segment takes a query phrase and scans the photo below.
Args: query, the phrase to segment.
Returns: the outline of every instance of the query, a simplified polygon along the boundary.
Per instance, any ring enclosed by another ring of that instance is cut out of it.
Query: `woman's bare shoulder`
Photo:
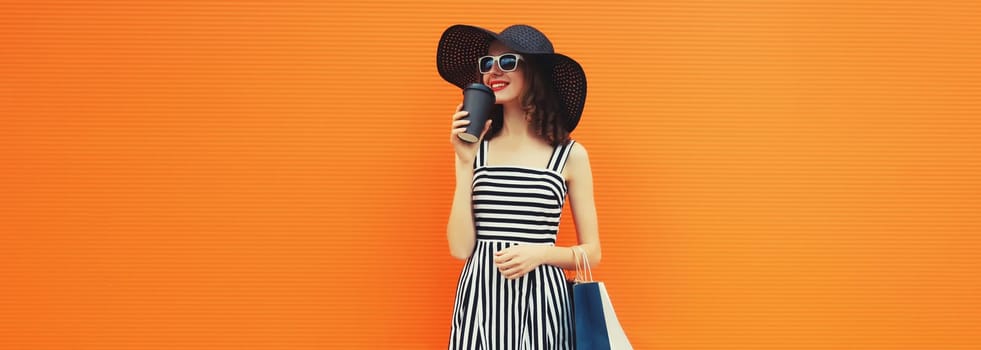
[[[591,172],[589,156],[586,147],[578,141],[573,144],[569,153],[569,157],[566,163],[565,172],[566,179],[572,180],[578,177],[582,177],[587,175]]]
[[[574,142],[570,151],[569,160],[567,161],[570,165],[573,163],[580,163],[584,162],[588,164],[589,156],[586,147],[579,141]]]

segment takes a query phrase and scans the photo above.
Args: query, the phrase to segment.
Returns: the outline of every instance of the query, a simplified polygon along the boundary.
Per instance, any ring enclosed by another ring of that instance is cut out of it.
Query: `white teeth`
[[[507,85],[507,83],[496,83],[491,85],[492,88],[502,87]]]

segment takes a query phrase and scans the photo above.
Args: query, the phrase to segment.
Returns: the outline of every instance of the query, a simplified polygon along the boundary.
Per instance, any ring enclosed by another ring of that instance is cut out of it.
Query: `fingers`
[[[495,255],[494,260],[496,264],[500,264],[508,261],[512,259],[513,255],[509,249],[510,248],[506,248],[495,252]]]
[[[510,269],[502,270],[501,272],[503,277],[510,279],[516,279],[521,277],[528,273],[529,271],[527,268],[519,266],[520,267],[515,267]]]
[[[521,259],[513,259],[508,261],[496,264],[499,269],[504,270],[510,269],[515,267],[518,266],[522,265],[522,261],[519,260]]]
[[[494,261],[497,266],[500,267],[504,264],[507,263],[513,259],[510,257],[500,257],[500,256],[494,258]]]
[[[461,111],[463,105],[462,103],[457,106],[457,112],[453,114],[452,118],[451,129],[451,142],[460,141],[456,135],[466,132],[466,126],[471,123],[468,119],[462,119],[468,115],[468,111]]]
[[[466,126],[471,122],[468,120],[455,120],[451,126],[451,140],[457,141],[457,138],[454,136],[466,132]],[[466,113],[465,111],[461,113]]]
[[[452,127],[454,128],[458,128],[462,126],[465,126],[471,123],[470,122],[469,120],[457,120],[452,123]]]
[[[457,105],[457,106],[454,114],[452,120],[457,120],[462,118],[466,116],[470,112],[464,111],[462,110],[463,106],[463,104],[461,103]]]
[[[497,267],[504,277],[510,279],[516,279],[521,277],[527,273],[528,267],[521,258],[508,250],[507,249],[496,252],[494,260]]]

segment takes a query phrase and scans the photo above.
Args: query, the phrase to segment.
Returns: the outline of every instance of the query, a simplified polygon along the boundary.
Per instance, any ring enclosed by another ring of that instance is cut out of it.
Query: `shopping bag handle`
[[[589,265],[588,257],[584,250],[580,245],[572,247],[574,255],[576,262],[576,276],[574,282],[578,283],[583,282],[593,282],[593,278],[590,263]]]

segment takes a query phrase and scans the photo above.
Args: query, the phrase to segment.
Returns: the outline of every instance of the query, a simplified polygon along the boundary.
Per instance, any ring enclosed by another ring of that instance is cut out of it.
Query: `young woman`
[[[485,126],[480,142],[469,143],[458,138],[469,123],[460,104],[453,115],[449,138],[455,152],[456,186],[447,231],[451,256],[466,260],[459,279],[451,325],[449,349],[572,349],[574,340],[571,301],[563,269],[574,269],[576,260],[573,248],[586,255],[593,266],[599,264],[601,254],[590,164],[586,149],[569,138],[569,133],[577,126],[585,102],[586,80],[581,66],[569,57],[555,53],[549,40],[537,29],[524,25],[510,26],[499,34],[477,27],[456,24],[443,33],[437,52],[437,68],[444,79],[461,88],[479,81],[493,89],[499,108]],[[573,214],[579,243],[577,247],[557,247],[555,242],[562,210],[567,197]]]

